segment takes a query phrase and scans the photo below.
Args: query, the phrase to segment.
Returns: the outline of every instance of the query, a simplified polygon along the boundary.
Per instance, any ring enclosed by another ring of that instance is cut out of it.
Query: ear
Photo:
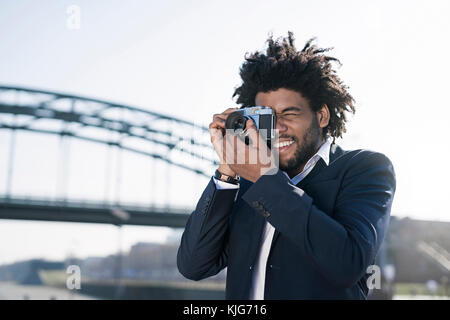
[[[330,118],[330,114],[328,106],[325,104],[324,103],[322,107],[320,110],[316,112],[317,116],[318,123],[320,127],[320,128],[324,128],[327,126],[328,126]]]

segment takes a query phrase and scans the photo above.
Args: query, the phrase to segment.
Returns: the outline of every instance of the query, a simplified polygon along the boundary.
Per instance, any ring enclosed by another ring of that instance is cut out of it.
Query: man
[[[226,299],[366,299],[368,292],[366,281],[371,274],[366,269],[373,264],[388,227],[390,212],[396,186],[393,166],[387,157],[382,154],[365,150],[345,151],[333,142],[345,132],[346,112],[354,112],[353,99],[331,66],[331,61],[339,61],[324,54],[328,49],[317,48],[310,40],[300,52],[296,50],[292,33],[286,38],[274,41],[270,36],[266,53],[255,52],[248,57],[241,68],[242,85],[236,89],[237,102],[243,106],[269,106],[276,114],[277,141],[272,146],[272,153],[279,155],[279,170],[260,161],[256,163],[236,163],[236,150],[257,151],[265,144],[252,143],[248,146],[238,139],[234,148],[230,142],[232,138],[225,130],[225,120],[234,108],[214,116],[210,128],[212,142],[221,162],[215,177],[211,179],[189,219],[183,234],[177,257],[179,271],[188,279],[199,280],[215,275],[227,266]],[[248,121],[246,127],[253,142],[258,139],[255,123]]]

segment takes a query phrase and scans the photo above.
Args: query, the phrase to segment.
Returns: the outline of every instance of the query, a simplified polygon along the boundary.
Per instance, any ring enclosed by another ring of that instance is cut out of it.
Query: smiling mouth
[[[281,152],[287,150],[294,142],[294,140],[287,140],[289,141],[285,141],[274,143],[274,147],[280,151],[278,152]]]

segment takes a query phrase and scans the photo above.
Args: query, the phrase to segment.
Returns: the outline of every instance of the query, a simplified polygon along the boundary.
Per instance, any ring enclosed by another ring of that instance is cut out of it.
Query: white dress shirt
[[[259,254],[253,269],[252,285],[251,286],[249,300],[264,300],[265,277],[266,267],[268,258],[275,229],[271,224],[266,221],[261,239],[261,244]],[[328,139],[319,149],[315,155],[307,162],[302,172],[290,179],[293,185],[297,185],[302,180],[310,173],[321,157],[328,167],[329,163],[329,155],[331,143]],[[214,180],[217,189],[224,189],[239,188],[239,186],[221,181],[214,178]],[[282,172],[288,177],[287,172]]]

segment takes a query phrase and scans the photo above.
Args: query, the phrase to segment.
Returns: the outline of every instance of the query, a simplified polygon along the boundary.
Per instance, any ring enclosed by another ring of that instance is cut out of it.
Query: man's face
[[[285,171],[292,177],[301,172],[306,163],[317,151],[322,141],[321,134],[321,129],[318,122],[317,114],[313,112],[308,101],[300,93],[287,89],[281,88],[275,91],[265,92],[259,92],[255,98],[255,105],[271,107],[277,113],[276,129],[278,129],[279,139],[279,143],[275,143],[273,147],[279,152],[279,166],[281,170]]]

